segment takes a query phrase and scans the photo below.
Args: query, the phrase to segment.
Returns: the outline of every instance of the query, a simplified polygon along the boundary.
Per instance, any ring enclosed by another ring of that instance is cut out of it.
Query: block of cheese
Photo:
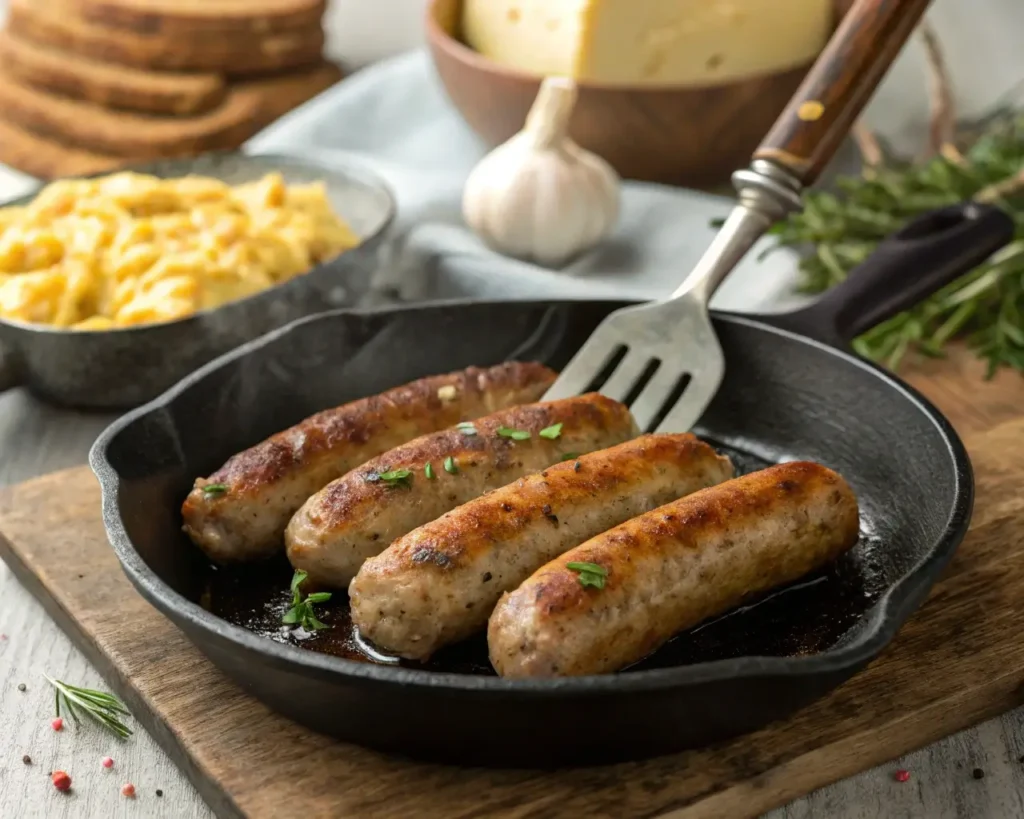
[[[561,75],[598,83],[660,86],[711,85],[810,63],[826,43],[833,26],[833,0],[464,0],[462,25],[464,42],[485,56],[507,66],[540,75]]]

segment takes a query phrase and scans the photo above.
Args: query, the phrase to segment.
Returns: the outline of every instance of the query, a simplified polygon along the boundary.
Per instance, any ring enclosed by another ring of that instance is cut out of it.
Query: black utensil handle
[[[770,323],[837,346],[844,346],[862,333],[916,304],[985,261],[996,251],[1008,244],[1014,236],[1015,226],[1010,216],[995,206],[966,201],[922,215],[882,242],[867,260],[850,272],[848,278],[828,291],[812,305],[792,313],[764,318]]]

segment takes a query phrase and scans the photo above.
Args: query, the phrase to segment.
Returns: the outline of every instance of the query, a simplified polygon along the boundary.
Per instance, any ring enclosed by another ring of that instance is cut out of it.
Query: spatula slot
[[[583,393],[598,391],[612,375],[625,357],[628,350],[627,346],[623,344],[618,344],[613,349],[610,355],[597,374],[588,384]]]
[[[623,403],[630,407],[636,399],[637,399],[645,387],[656,374],[662,363],[661,359],[653,357],[643,369],[624,399]]]
[[[642,424],[642,431],[646,433],[652,433],[661,425],[683,395],[691,380],[691,374],[683,373],[677,378],[676,383],[663,402],[660,408],[649,423],[644,424],[642,419],[638,419],[638,423]]]

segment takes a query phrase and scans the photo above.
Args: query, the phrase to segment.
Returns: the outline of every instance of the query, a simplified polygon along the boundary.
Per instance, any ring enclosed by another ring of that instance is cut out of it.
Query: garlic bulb
[[[566,133],[577,96],[576,83],[566,78],[546,78],[528,116],[523,130],[482,159],[468,178],[462,199],[465,222],[490,246],[500,253],[556,267],[605,238],[614,227],[619,211],[619,177],[603,159],[579,147]]]

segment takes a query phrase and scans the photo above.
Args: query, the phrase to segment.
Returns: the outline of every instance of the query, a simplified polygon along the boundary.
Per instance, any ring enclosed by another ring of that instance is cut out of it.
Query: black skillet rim
[[[727,679],[804,676],[851,669],[879,655],[920,603],[918,591],[930,589],[967,533],[974,502],[973,471],[965,446],[952,426],[937,408],[914,388],[874,363],[810,338],[773,326],[762,319],[714,311],[714,318],[750,326],[812,345],[870,372],[911,401],[931,420],[944,439],[956,470],[955,500],[942,537],[932,545],[927,555],[879,598],[870,616],[870,626],[855,642],[814,655],[797,657],[745,656],[683,666],[614,674],[534,680],[512,680],[495,677],[429,671],[362,662],[321,654],[270,640],[222,620],[169,587],[142,559],[124,529],[117,500],[121,477],[105,457],[109,444],[120,432],[146,414],[161,410],[210,372],[267,345],[302,325],[346,315],[368,316],[482,303],[473,299],[451,299],[403,307],[384,307],[364,310],[338,309],[303,317],[236,348],[194,371],[155,399],[123,415],[100,434],[90,450],[89,462],[102,487],[102,515],[108,538],[127,576],[148,601],[160,610],[182,618],[214,638],[257,653],[275,665],[322,678],[341,677],[352,683],[425,687],[431,689],[500,693],[540,698],[552,696],[610,694],[669,689]],[[627,304],[627,300],[597,299],[588,303]],[[500,304],[551,304],[527,300],[519,300]]]

